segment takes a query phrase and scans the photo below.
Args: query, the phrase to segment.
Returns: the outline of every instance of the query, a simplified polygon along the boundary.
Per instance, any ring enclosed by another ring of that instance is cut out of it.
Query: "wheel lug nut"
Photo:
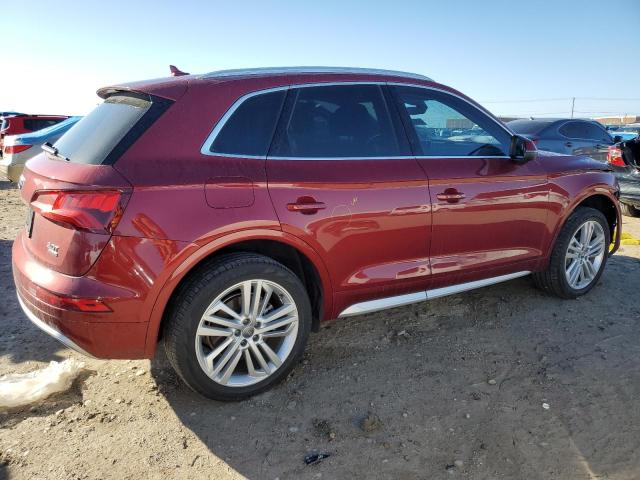
[[[254,341],[258,341],[259,340],[259,336],[258,335],[254,335],[253,338]]]
[[[243,325],[248,325],[250,322],[251,321],[247,318],[242,321]]]
[[[240,330],[235,330],[234,333],[235,336],[240,336],[240,332],[241,334]]]
[[[241,342],[241,346],[243,346],[243,347],[247,345],[247,341],[246,340],[242,340]]]

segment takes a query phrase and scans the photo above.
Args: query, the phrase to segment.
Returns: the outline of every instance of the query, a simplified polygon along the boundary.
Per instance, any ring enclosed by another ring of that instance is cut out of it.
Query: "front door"
[[[336,308],[340,309],[358,301],[424,290],[430,273],[428,256],[430,224],[430,209],[426,176],[411,152],[396,112],[390,106],[384,86],[376,84],[329,84],[325,86],[303,86],[290,89],[267,162],[268,188],[283,230],[309,243],[323,258],[330,273],[333,289],[338,292]]]
[[[543,168],[535,161],[518,165],[508,156],[511,135],[504,126],[474,105],[461,97],[444,91],[429,88],[396,86],[392,88],[419,162],[429,178],[432,206],[431,265],[433,277],[431,288],[527,270],[542,257],[541,246],[547,232],[546,220],[548,200],[548,183]]]

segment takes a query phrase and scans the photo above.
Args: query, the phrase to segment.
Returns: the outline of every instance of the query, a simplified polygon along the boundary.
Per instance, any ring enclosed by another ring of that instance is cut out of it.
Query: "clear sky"
[[[86,114],[99,100],[94,90],[111,83],[167,76],[169,63],[191,73],[242,67],[311,65],[348,66],[396,69],[425,74],[465,92],[498,114],[535,114],[568,115],[572,97],[576,97],[576,116],[592,116],[602,113],[640,113],[640,0],[501,1],[497,0],[417,1],[403,0],[229,1],[72,0],[0,0],[2,32],[0,87],[0,110],[14,109],[34,113]]]

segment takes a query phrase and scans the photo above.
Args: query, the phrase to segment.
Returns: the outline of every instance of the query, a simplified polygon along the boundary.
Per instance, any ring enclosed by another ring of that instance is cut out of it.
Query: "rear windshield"
[[[67,158],[72,162],[97,165],[102,164],[113,149],[150,108],[152,103],[149,98],[135,94],[120,93],[111,96],[75,125],[54,144],[59,154]]]
[[[518,134],[529,135],[536,134],[540,132],[551,124],[553,122],[546,121],[524,120],[515,120],[507,123],[508,127],[514,132]]]

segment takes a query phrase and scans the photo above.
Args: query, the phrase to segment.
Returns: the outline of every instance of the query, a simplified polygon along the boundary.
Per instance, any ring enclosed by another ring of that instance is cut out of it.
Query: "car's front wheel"
[[[205,266],[191,276],[180,289],[164,330],[164,341],[168,359],[181,378],[194,390],[209,398],[225,401],[242,399],[266,390],[285,377],[295,365],[303,351],[311,328],[311,309],[308,296],[300,279],[288,268],[268,257],[245,253],[222,257]]]
[[[579,207],[571,215],[560,232],[555,244],[546,270],[534,273],[533,278],[537,286],[543,290],[563,298],[576,298],[586,293],[595,285],[602,274],[608,257],[608,252],[607,248],[610,243],[609,227],[606,219],[601,212],[593,208]]]

